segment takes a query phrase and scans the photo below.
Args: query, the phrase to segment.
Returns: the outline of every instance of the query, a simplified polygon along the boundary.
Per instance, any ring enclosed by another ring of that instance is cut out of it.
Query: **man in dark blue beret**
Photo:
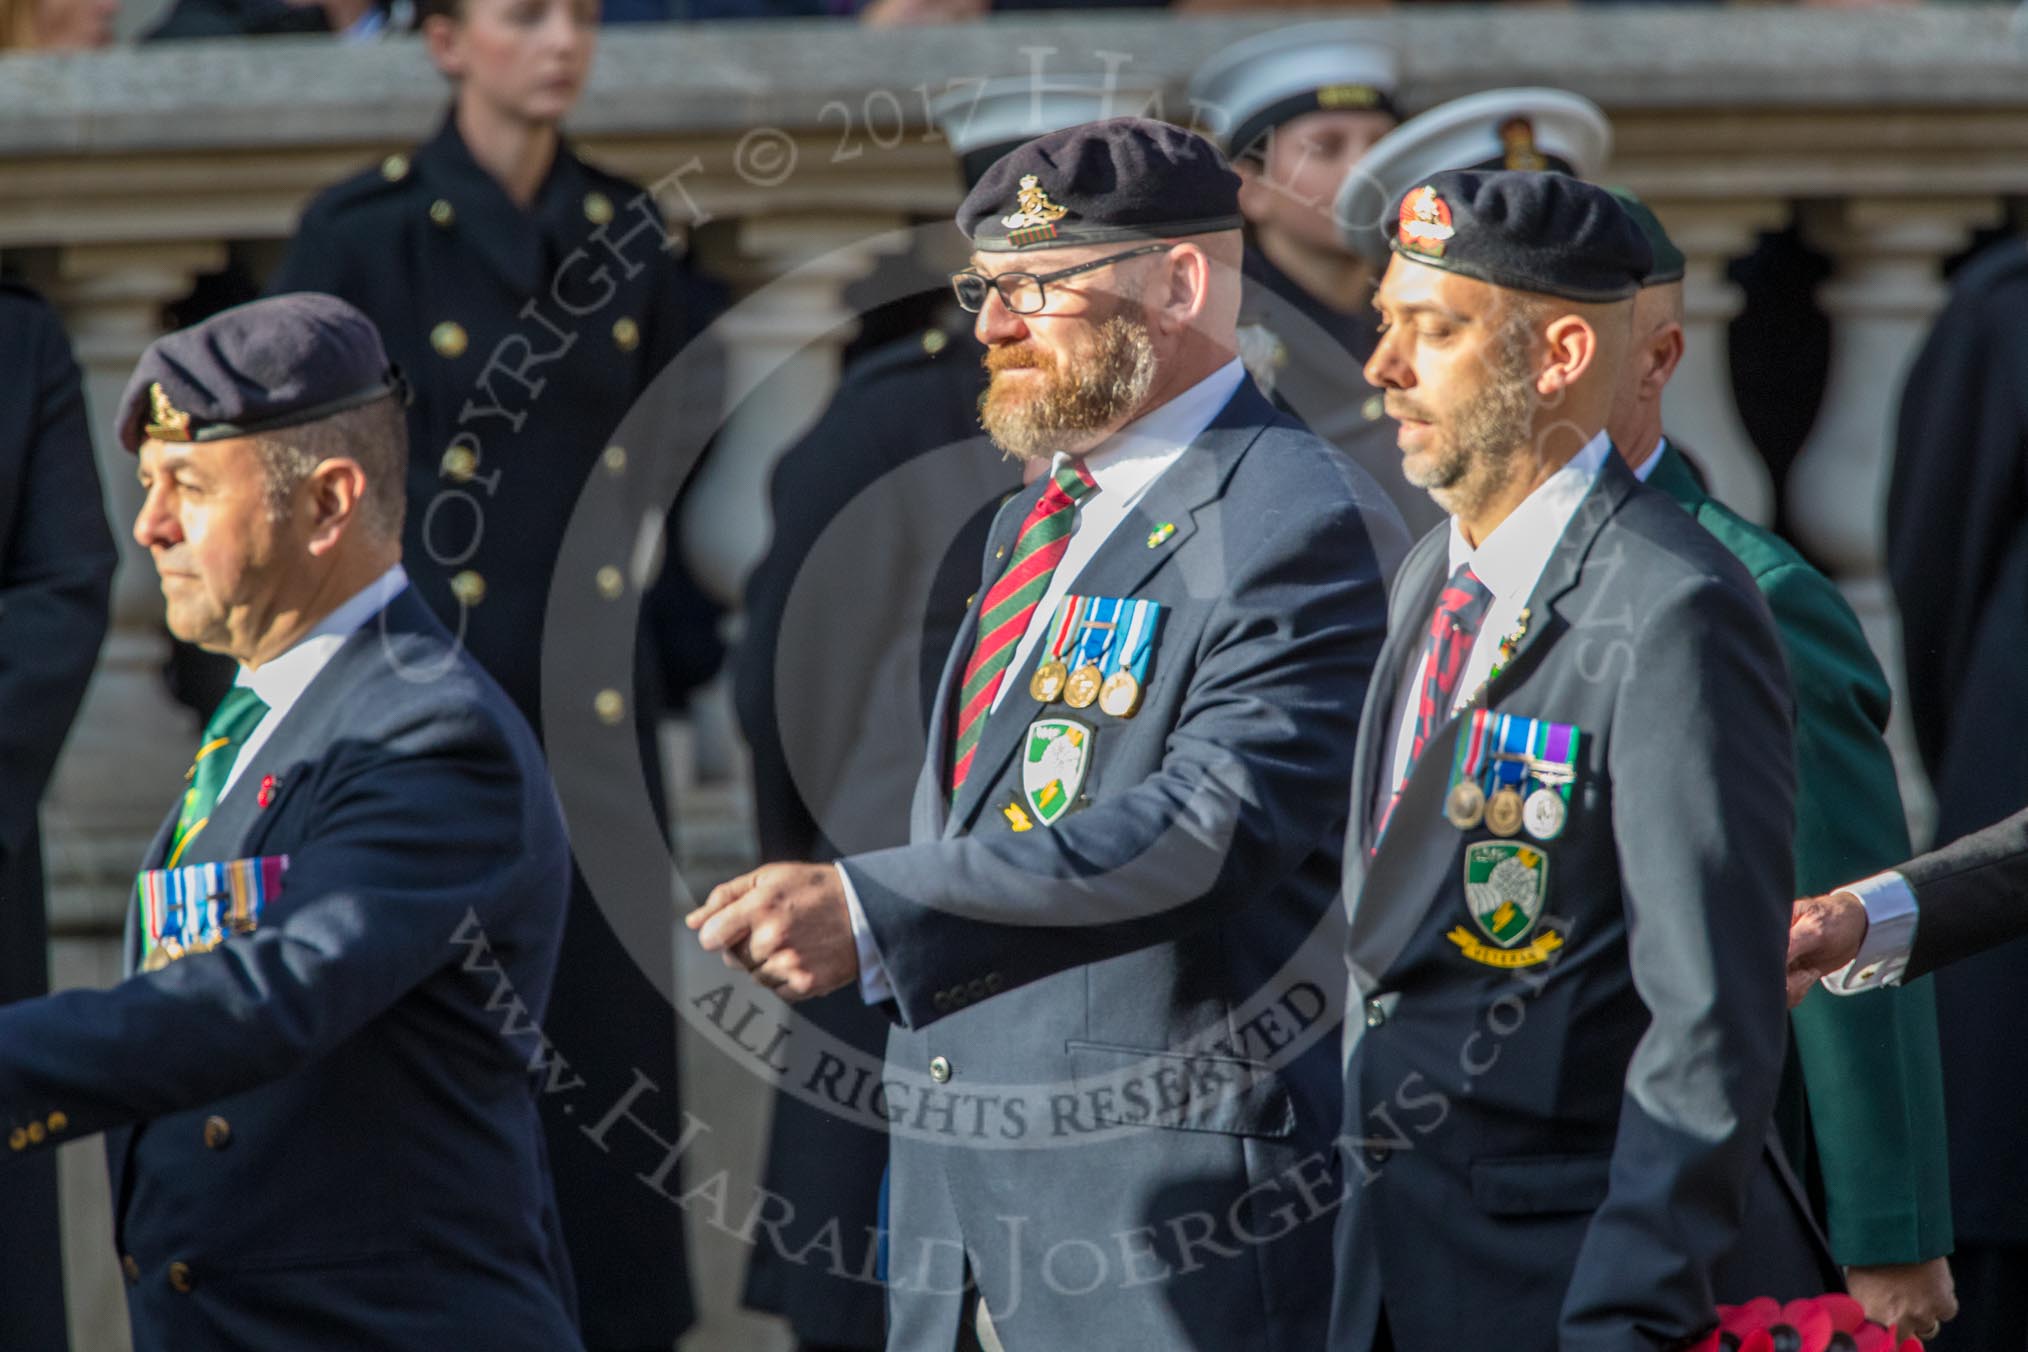
[[[1336,913],[1339,844],[1356,714],[1383,631],[1385,573],[1407,544],[1395,512],[1371,477],[1257,393],[1234,355],[1241,252],[1236,177],[1209,142],[1169,125],[1119,118],[1048,134],[1013,151],[985,174],[958,214],[974,254],[953,285],[988,353],[981,421],[998,446],[1039,471],[992,522],[974,593],[939,681],[907,844],[820,864],[773,864],[718,888],[692,918],[705,943],[793,999],[853,985],[893,1019],[883,1074],[860,1073],[890,1123],[889,1348],[899,1352],[984,1348],[1318,1347],[1327,1331],[1341,953],[1312,935]]]
[[[1405,562],[1359,737],[1346,872],[1354,1014],[1348,1021],[1344,1132],[1347,1202],[1340,1216],[1333,1349],[1438,1352],[1496,1346],[1522,1352],[1614,1352],[1682,1347],[1714,1326],[1716,1300],[1815,1295],[1838,1282],[1770,1130],[1786,1039],[1780,985],[1792,871],[1793,755],[1789,689],[1774,626],[1746,570],[1666,495],[1636,481],[1606,434],[1630,339],[1632,300],[1653,265],[1644,234],[1608,191],[1558,173],[1456,171],[1421,181],[1397,202],[1392,257],[1377,296],[1384,332],[1366,371],[1399,421],[1405,473],[1451,515]]]
[[[125,391],[116,426],[145,490],[133,535],[154,557],[174,635],[239,661],[238,679],[207,725],[181,793],[143,863],[129,916],[126,981],[0,1008],[0,1126],[14,1159],[105,1131],[118,1242],[139,1352],[228,1347],[498,1348],[542,1352],[579,1347],[529,1074],[553,1058],[540,1031],[564,912],[569,864],[561,816],[531,730],[412,592],[400,563],[406,445],[401,384],[366,317],[329,295],[292,294],[232,309],[150,346]]]

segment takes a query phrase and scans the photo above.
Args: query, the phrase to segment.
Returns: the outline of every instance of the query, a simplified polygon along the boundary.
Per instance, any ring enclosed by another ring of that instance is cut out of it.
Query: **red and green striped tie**
[[[1081,462],[1067,462],[1057,471],[1021,527],[1006,572],[990,587],[980,614],[976,643],[961,685],[952,752],[949,791],[954,797],[967,778],[985,720],[1009,664],[1067,546],[1075,525],[1078,504],[1098,488]]]

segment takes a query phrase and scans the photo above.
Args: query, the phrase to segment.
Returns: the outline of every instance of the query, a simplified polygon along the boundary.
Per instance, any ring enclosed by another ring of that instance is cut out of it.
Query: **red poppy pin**
[[[264,776],[259,785],[257,796],[257,805],[263,809],[268,808],[273,800],[277,786],[277,779],[272,773]]]

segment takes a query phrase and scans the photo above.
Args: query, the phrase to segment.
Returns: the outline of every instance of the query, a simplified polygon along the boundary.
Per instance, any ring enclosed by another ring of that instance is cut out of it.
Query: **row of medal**
[[[1581,735],[1577,727],[1477,708],[1461,734],[1454,758],[1450,787],[1445,800],[1445,816],[1461,832],[1483,827],[1496,835],[1509,838],[1524,832],[1540,842],[1557,838],[1565,828]]]
[[[1094,705],[1113,718],[1131,718],[1139,710],[1162,606],[1152,600],[1065,595],[1047,631],[1048,648],[1031,679],[1029,693],[1039,704],[1061,701],[1080,711]]]

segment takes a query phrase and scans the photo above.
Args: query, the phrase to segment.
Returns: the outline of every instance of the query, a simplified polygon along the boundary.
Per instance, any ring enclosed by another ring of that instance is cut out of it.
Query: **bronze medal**
[[[1029,689],[1033,699],[1044,704],[1055,701],[1062,695],[1068,676],[1067,668],[1061,661],[1052,657],[1041,663],[1032,676]]]
[[[1486,799],[1482,787],[1473,780],[1463,780],[1452,788],[1446,799],[1445,809],[1448,820],[1460,830],[1472,830],[1484,821],[1486,813]]]
[[[1499,789],[1492,797],[1485,808],[1485,826],[1495,834],[1506,838],[1516,835],[1522,828],[1524,816],[1524,804],[1522,796],[1517,789],[1510,786]]]
[[[1567,806],[1561,795],[1551,788],[1538,788],[1529,795],[1524,805],[1523,820],[1528,834],[1537,840],[1548,841],[1560,835],[1567,821]]]
[[[1098,699],[1103,682],[1097,664],[1089,663],[1070,673],[1065,686],[1063,699],[1071,708],[1082,709],[1090,706]]]
[[[1105,679],[1099,695],[1099,707],[1106,714],[1123,719],[1132,717],[1138,709],[1142,693],[1140,684],[1130,672],[1122,670]]]

